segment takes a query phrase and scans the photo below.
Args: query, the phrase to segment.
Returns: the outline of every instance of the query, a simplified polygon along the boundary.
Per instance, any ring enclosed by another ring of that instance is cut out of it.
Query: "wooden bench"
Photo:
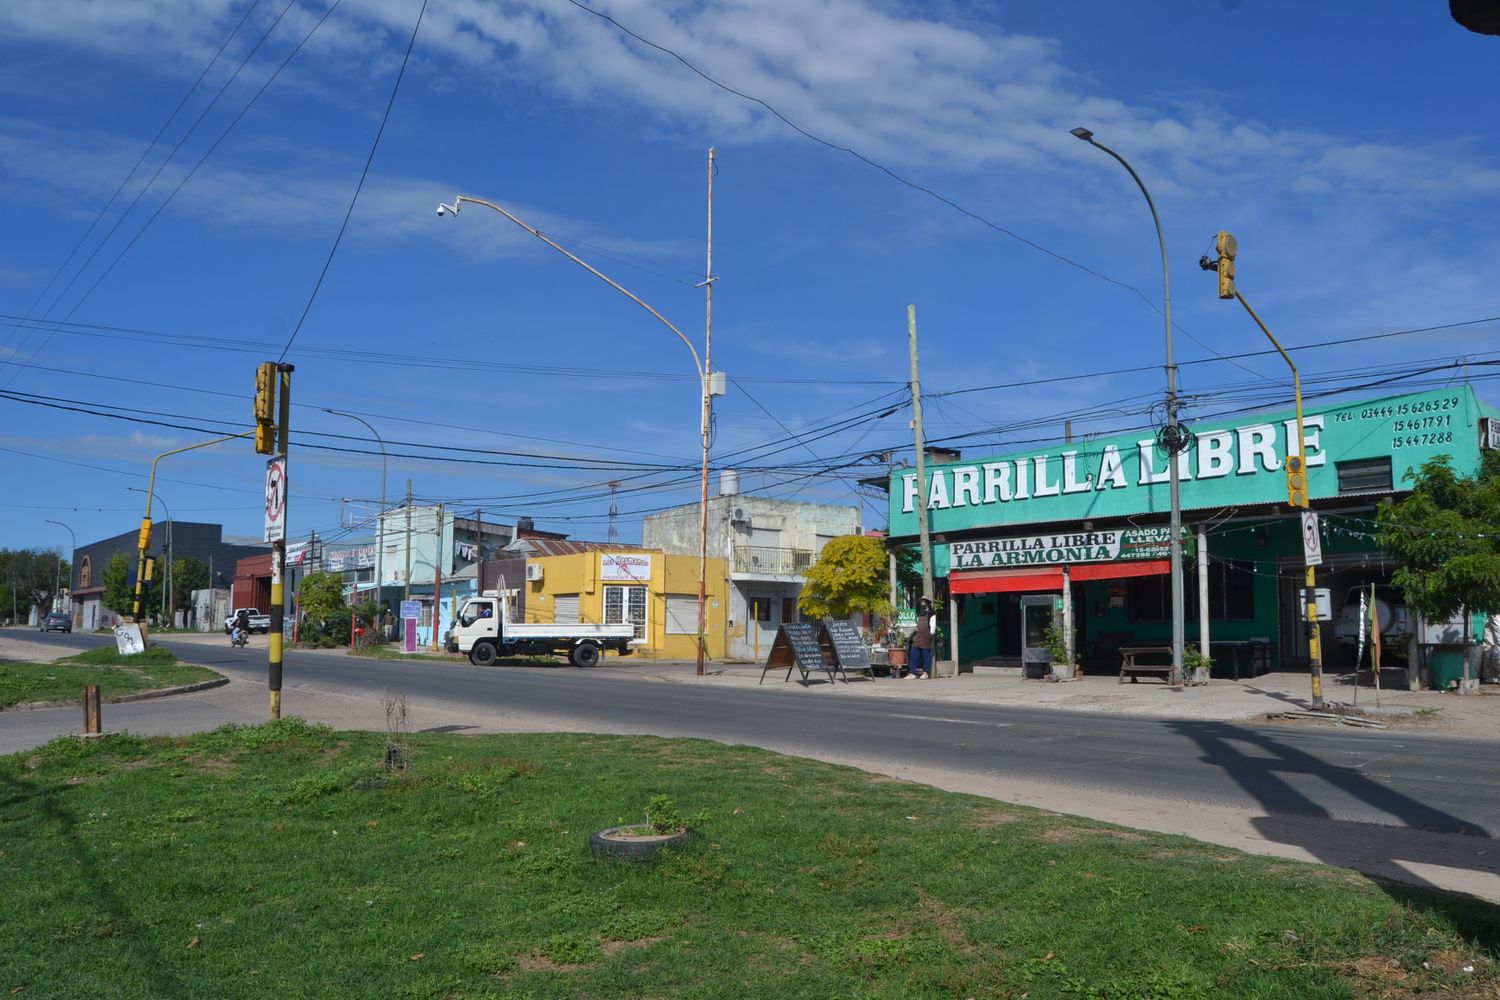
[[[1119,683],[1123,683],[1128,674],[1132,683],[1137,682],[1139,674],[1164,674],[1163,681],[1170,684],[1172,647],[1157,645],[1123,645],[1118,648],[1122,658]],[[1141,663],[1140,657],[1166,656],[1167,663]]]

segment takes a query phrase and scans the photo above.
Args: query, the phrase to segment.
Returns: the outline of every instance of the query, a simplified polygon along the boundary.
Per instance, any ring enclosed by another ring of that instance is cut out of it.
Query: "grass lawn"
[[[564,734],[472,737],[418,734],[409,771],[386,774],[384,734],[340,733],[290,720],[176,739],[65,740],[0,760],[0,877],[7,915],[0,923],[0,989],[24,997],[539,998],[1093,998],[1097,1000],[1179,1000],[1183,998],[1496,997],[1500,909],[1443,895],[1374,888],[1350,872],[1255,857],[1179,838],[1142,834],[752,749],[685,740]],[[640,819],[647,801],[663,793],[685,814],[709,813],[696,842],[647,864],[593,860],[586,846],[591,831]]]
[[[98,685],[103,700],[128,694],[173,687],[217,678],[222,675],[204,667],[180,663],[170,651],[157,646],[148,647],[144,652],[131,656],[121,655],[114,646],[103,646],[47,664],[0,662],[0,709],[35,701],[81,701],[84,685]]]

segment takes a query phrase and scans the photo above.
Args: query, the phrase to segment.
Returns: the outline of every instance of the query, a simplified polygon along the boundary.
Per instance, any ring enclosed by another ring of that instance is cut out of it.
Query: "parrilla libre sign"
[[[963,569],[1039,566],[1127,560],[1160,559],[1170,557],[1170,530],[1166,526],[1117,530],[1048,533],[1043,535],[957,542],[948,544],[951,569]]]
[[[1017,525],[1165,513],[1169,510],[1169,460],[1148,433],[1097,439],[1042,451],[928,466],[925,489],[909,469],[891,473],[890,534],[899,538],[917,534],[916,504],[925,499],[932,532],[941,533]],[[1308,412],[1304,419],[1309,495],[1313,499],[1339,496],[1338,464],[1390,458],[1392,487],[1401,489],[1405,473],[1439,454],[1450,455],[1459,474],[1470,474],[1478,468],[1480,405],[1468,385],[1414,394],[1354,402]],[[1188,423],[1195,436],[1190,449],[1176,457],[1183,509],[1286,502],[1285,456],[1296,447],[1296,421],[1291,412],[1233,421]]]

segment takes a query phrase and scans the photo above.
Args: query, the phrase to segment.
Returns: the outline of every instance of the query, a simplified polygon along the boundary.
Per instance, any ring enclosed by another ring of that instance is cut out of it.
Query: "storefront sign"
[[[957,542],[947,545],[951,569],[965,569],[1054,565],[1113,561],[1169,558],[1171,532],[1166,526],[1117,530],[1062,532],[1020,537]]]
[[[641,583],[649,583],[651,579],[651,556],[642,554],[602,553],[600,579],[604,581],[621,581]]]
[[[926,502],[932,532],[955,532],[998,525],[1055,522],[1166,513],[1170,508],[1168,459],[1150,433],[1107,438],[1048,450],[974,461],[928,465],[925,490],[911,471],[892,473],[890,509],[891,535],[899,537],[917,534],[916,503]],[[1393,483],[1398,489],[1406,472],[1441,453],[1453,457],[1455,470],[1465,475],[1477,469],[1480,407],[1467,386],[1330,407],[1304,416],[1304,429],[1310,498],[1338,496],[1338,463],[1390,457]],[[1286,502],[1285,455],[1296,450],[1296,415],[1288,413],[1239,423],[1185,421],[1193,435],[1190,448],[1176,457],[1183,509]]]

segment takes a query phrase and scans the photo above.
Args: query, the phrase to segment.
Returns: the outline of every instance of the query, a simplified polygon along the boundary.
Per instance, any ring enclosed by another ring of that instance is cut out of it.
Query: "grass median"
[[[86,652],[44,664],[21,662],[0,663],[0,709],[33,702],[81,701],[85,685],[98,685],[104,700],[145,691],[158,690],[215,679],[221,676],[208,668],[181,663],[173,653],[159,646],[152,646],[137,655],[123,655],[114,646],[101,646]]]
[[[468,737],[419,733],[405,771],[387,772],[385,734],[339,733],[292,719],[187,738],[66,740],[0,760],[0,858],[8,916],[0,923],[1,989],[24,996],[151,997],[586,998],[1086,998],[1128,1000],[1240,997],[1496,996],[1497,908],[1453,897],[1377,888],[1345,871],[1250,856],[1180,838],[1143,834],[753,749],[686,740],[565,734]],[[596,860],[585,846],[592,831],[639,820],[650,798],[664,794],[685,814],[708,813],[692,844],[646,864]]]

